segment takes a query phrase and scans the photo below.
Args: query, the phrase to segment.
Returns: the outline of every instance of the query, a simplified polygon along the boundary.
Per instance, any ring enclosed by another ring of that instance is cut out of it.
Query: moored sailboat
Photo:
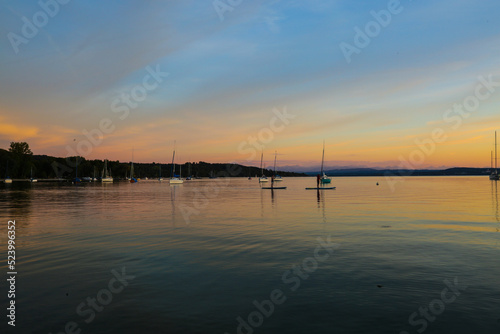
[[[172,162],[171,177],[169,181],[170,184],[182,184],[183,182],[183,181],[180,175],[176,175],[175,172],[175,167],[174,163],[175,159],[175,150],[174,148]]]
[[[263,152],[262,150],[261,157],[261,161],[260,165],[261,171],[261,177],[259,178],[259,182],[262,183],[268,182],[268,178],[264,175],[263,168]]]
[[[33,178],[33,167],[31,167],[30,176],[30,182],[32,183],[36,183],[37,181],[37,179]]]
[[[320,182],[322,184],[329,184],[331,183],[331,179],[324,173],[324,162],[325,146],[325,142],[323,142],[323,146],[322,161],[321,165]]]
[[[133,160],[131,163],[130,181],[130,183],[136,183],[138,182],[136,178],[134,176],[134,169]]]
[[[8,174],[8,162],[7,160],[6,175],[6,176],[3,182],[7,184],[9,184],[13,182],[13,181]]]
[[[113,178],[111,177],[111,173],[107,168],[107,160],[105,160],[104,163],[104,167],[102,173],[101,182],[105,183],[108,182],[113,182]]]
[[[283,181],[283,178],[279,175],[276,174],[276,163],[277,157],[277,153],[275,150],[274,170],[274,182],[279,182]]]
[[[163,179],[161,175],[161,164],[159,164],[159,178],[158,179],[160,183],[161,181],[162,183]]]

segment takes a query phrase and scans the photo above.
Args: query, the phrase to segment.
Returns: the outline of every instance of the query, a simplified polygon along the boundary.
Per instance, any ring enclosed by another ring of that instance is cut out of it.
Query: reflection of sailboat
[[[170,184],[182,184],[183,182],[182,178],[178,175],[175,174],[175,167],[174,163],[175,159],[175,150],[174,148],[172,162],[171,177],[169,181]]]
[[[492,207],[492,211],[494,211],[495,219],[498,222],[500,222],[499,211],[498,192],[498,184],[496,181],[495,183],[491,183]],[[499,231],[498,227],[497,229],[497,233]]]
[[[493,163],[491,164],[492,169],[491,173],[489,177],[490,180],[499,180],[499,176],[497,168],[497,133],[495,130],[495,167],[493,171]]]
[[[326,222],[325,203],[325,195],[321,196],[321,193],[318,188],[317,193],[318,210],[321,206],[322,212],[323,227],[325,230],[326,226]]]
[[[104,163],[104,167],[102,173],[101,181],[104,183],[109,182],[113,182],[113,177],[112,179],[110,171],[108,171],[107,165],[107,161],[105,158]]]
[[[324,160],[325,146],[325,142],[323,142],[323,150],[322,157],[321,170],[321,174],[320,183],[323,184],[329,184],[331,183],[331,179],[328,177],[326,175],[323,170],[324,166]]]
[[[276,163],[277,157],[277,153],[275,150],[274,170],[274,182],[279,182],[283,181],[282,177],[281,176],[276,174]]]
[[[267,182],[268,182],[268,178],[264,175],[263,168],[263,152],[262,150],[261,157],[261,161],[260,165],[261,171],[261,178],[260,176],[259,181],[260,183]]]

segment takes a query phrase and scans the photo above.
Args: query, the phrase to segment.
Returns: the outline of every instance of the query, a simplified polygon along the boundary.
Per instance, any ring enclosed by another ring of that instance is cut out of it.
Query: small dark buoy
[[[379,284],[377,286],[378,288],[382,288],[383,286]]]
[[[70,295],[68,294],[70,293],[66,293],[66,296]]]
[[[378,186],[379,184],[377,181],[376,185]]]

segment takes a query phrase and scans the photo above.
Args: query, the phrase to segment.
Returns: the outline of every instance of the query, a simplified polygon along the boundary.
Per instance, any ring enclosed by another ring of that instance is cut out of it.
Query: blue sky
[[[355,26],[363,29],[373,19],[371,11],[387,10],[389,1],[242,1],[220,19],[212,1],[73,1],[59,5],[59,11],[25,44],[19,44],[17,54],[9,38],[9,32],[22,37],[23,17],[33,21],[33,16],[42,9],[39,3],[31,1],[1,1],[0,24],[0,147],[6,148],[12,140],[28,141],[37,154],[68,155],[68,147],[87,140],[82,132],[98,128],[102,119],[111,119],[115,128],[84,157],[130,160],[133,147],[138,161],[168,161],[175,140],[181,160],[221,162],[232,160],[254,165],[238,149],[239,145],[269,126],[274,108],[285,109],[296,117],[263,147],[267,162],[272,161],[272,153],[277,149],[282,166],[310,166],[319,163],[322,140],[327,141],[327,166],[363,166],[384,167],[397,166],[401,156],[408,156],[416,149],[415,138],[426,139],[447,109],[473,93],[479,76],[491,76],[500,82],[499,71],[500,27],[496,18],[500,8],[498,1],[400,1],[401,10],[348,64],[339,46],[343,42],[353,44]],[[500,92],[494,92],[459,127],[448,132],[448,141],[439,144],[420,167],[463,166],[487,166],[500,103]],[[122,121],[112,109],[112,102],[144,81],[148,67],[160,69],[169,75]]]

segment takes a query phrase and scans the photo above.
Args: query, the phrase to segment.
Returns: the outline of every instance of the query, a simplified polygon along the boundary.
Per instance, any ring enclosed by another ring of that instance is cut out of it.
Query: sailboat
[[[13,180],[8,176],[8,162],[7,160],[6,175],[6,176],[4,180],[4,183],[8,184],[12,183]]]
[[[320,183],[323,184],[329,184],[331,183],[331,179],[325,174],[323,170],[324,166],[324,160],[325,146],[325,142],[323,142],[323,151],[322,156],[321,171],[320,175],[321,175],[320,179]]]
[[[492,171],[489,177],[490,180],[499,180],[499,176],[497,168],[497,133],[495,130],[495,160],[494,158],[495,164],[494,162],[495,167],[493,171],[493,163],[491,164],[492,166]]]
[[[76,164],[75,179],[74,177],[73,182],[74,184],[81,183],[81,179],[79,178],[78,177],[78,162],[79,160],[77,156],[76,159]]]
[[[277,157],[277,153],[275,150],[274,170],[274,182],[279,182],[283,181],[282,177],[281,176],[276,174],[276,163]]]
[[[134,169],[133,160],[131,163],[130,181],[130,183],[136,183],[138,182],[136,178],[134,178]]]
[[[171,177],[169,181],[170,184],[182,184],[183,182],[182,178],[178,175],[175,174],[175,167],[174,163],[175,157],[175,150],[174,148],[172,162]]]
[[[259,182],[261,183],[268,182],[268,178],[264,175],[263,168],[263,152],[262,150],[261,157],[261,162],[260,166],[261,170],[261,177],[259,178]]]
[[[30,178],[30,182],[33,183],[37,182],[37,179],[33,178],[33,167],[31,167],[31,171],[30,175],[31,174]]]
[[[158,179],[160,183],[161,181],[162,183],[163,179],[161,175],[161,164],[159,164],[159,179]]]
[[[192,180],[191,169],[191,163],[188,163],[188,177],[187,175],[186,180]]]
[[[104,167],[102,172],[102,176],[101,180],[103,183],[108,182],[113,182],[113,177],[112,179],[110,171],[108,171],[107,166],[107,160],[105,160],[104,163]]]

